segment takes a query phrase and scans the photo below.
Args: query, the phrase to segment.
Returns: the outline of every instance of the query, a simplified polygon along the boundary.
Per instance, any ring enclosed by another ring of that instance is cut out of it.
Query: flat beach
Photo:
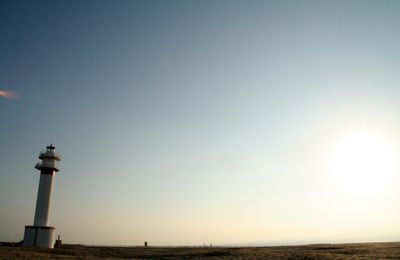
[[[97,259],[400,259],[400,242],[392,242],[390,243],[368,243],[346,244],[326,244],[295,246],[252,247],[150,247],[146,248],[142,247],[115,247],[72,245],[64,245],[60,248],[56,249],[40,249],[5,246],[0,247],[0,259]]]

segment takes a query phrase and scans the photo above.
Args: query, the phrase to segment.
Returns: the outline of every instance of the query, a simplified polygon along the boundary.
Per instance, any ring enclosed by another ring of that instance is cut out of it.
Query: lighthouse
[[[55,234],[55,228],[49,225],[50,219],[50,212],[51,200],[54,184],[54,177],[59,170],[58,167],[58,163],[61,159],[60,154],[56,150],[54,145],[47,146],[45,151],[41,151],[39,155],[40,162],[36,164],[35,168],[40,171],[40,178],[37,196],[36,207],[33,225],[25,226],[23,246],[31,247],[54,248]]]

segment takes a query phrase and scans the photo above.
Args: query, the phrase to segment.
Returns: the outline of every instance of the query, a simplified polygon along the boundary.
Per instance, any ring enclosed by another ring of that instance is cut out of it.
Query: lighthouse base
[[[25,226],[25,230],[23,244],[24,247],[31,247],[50,248],[54,248],[55,238],[55,230],[57,230],[53,227],[47,226]]]

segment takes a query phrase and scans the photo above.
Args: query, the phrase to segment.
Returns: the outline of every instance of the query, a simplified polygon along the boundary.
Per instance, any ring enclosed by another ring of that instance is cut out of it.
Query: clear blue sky
[[[325,158],[339,137],[360,128],[384,137],[396,152],[400,142],[400,2],[396,1],[37,1],[3,1],[0,6],[0,90],[10,90],[22,95],[18,100],[0,99],[0,241],[17,241],[22,240],[24,225],[32,225],[39,175],[34,168],[39,151],[53,141],[62,156],[61,171],[56,177],[51,220],[65,242],[99,244],[141,244],[145,241],[160,245],[248,243],[277,243],[400,240],[400,195],[394,187],[385,187],[386,194],[375,203],[364,204],[338,189],[327,176]]]

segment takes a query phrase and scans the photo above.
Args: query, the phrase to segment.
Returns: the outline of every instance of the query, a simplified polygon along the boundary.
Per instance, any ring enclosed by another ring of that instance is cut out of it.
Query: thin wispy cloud
[[[7,98],[5,99],[17,100],[21,98],[20,94],[17,93],[13,91],[5,90],[0,90],[0,97]]]

